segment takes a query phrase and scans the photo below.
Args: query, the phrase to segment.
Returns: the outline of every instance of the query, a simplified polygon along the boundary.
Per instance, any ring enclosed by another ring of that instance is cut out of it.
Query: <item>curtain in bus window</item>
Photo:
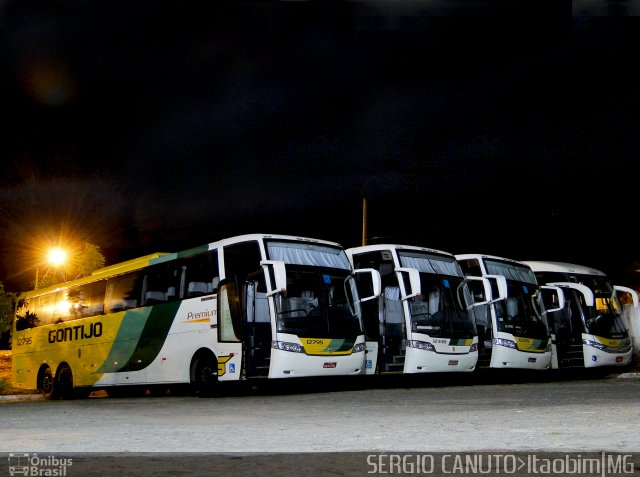
[[[526,267],[520,266],[516,266],[511,264],[486,260],[485,263],[489,275],[503,275],[508,280],[513,280],[533,284],[538,284],[533,271]]]
[[[254,287],[249,286],[247,289],[247,321],[254,321],[257,323],[270,323],[269,310],[267,294],[262,292],[256,292]]]
[[[450,261],[446,261],[446,259],[426,256],[422,257],[410,256],[403,254],[399,254],[402,267],[414,268],[423,273],[438,274],[462,277],[462,272],[458,264],[452,258]]]
[[[230,301],[230,295],[229,291],[231,287],[223,288],[223,289],[219,296],[220,304],[219,329],[221,341],[231,342],[235,342],[239,341],[234,325],[233,312]],[[235,303],[236,298],[234,298]]]
[[[269,259],[282,261],[287,264],[317,266],[350,270],[351,266],[346,255],[342,249],[317,245],[290,243],[283,243],[267,242],[267,248]]]
[[[485,328],[491,327],[489,325],[489,321],[488,314],[489,310],[488,305],[480,305],[472,308],[474,314],[477,327],[478,326],[482,326]]]
[[[402,303],[400,300],[400,291],[399,287],[386,287],[384,293],[384,313],[388,336],[403,336],[403,324],[404,324]]]
[[[385,309],[386,321],[389,323],[403,323],[403,312],[402,303],[400,300],[400,294],[399,287],[386,287],[384,293]]]

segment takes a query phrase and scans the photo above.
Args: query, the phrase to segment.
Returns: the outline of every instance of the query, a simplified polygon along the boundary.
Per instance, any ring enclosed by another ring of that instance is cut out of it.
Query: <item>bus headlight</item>
[[[476,352],[478,348],[478,347],[477,343],[472,343],[469,349],[469,352]]]
[[[420,341],[414,340],[409,341],[409,346],[417,349],[431,351],[436,352],[435,347],[431,343]]]
[[[510,348],[515,349],[517,349],[517,345],[514,341],[502,338],[494,338],[493,340],[493,344],[497,346],[501,346]]]
[[[366,347],[366,344],[364,343],[357,343],[353,348],[352,352],[354,353],[361,352],[365,351]]]
[[[590,340],[586,339],[588,340],[583,340],[583,341],[585,345],[593,347],[600,350],[602,350],[606,347],[603,344],[593,340]]]
[[[272,341],[272,348],[290,352],[299,353],[305,353],[304,349],[301,344],[286,342]]]

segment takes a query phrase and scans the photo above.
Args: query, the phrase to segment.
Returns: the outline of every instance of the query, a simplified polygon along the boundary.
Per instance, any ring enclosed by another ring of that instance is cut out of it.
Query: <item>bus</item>
[[[476,369],[478,338],[472,310],[474,305],[473,296],[467,282],[473,280],[483,282],[488,295],[490,291],[489,281],[479,278],[470,278],[466,280],[453,254],[439,250],[408,245],[390,244],[379,244],[348,248],[347,253],[354,269],[373,269],[379,271],[382,290],[378,299],[363,303],[363,318],[367,349],[366,360],[366,374],[402,374],[436,372],[471,372]]]
[[[604,272],[590,267],[570,263],[547,261],[526,261],[536,275],[539,282],[561,287],[566,297],[566,305],[548,316],[553,336],[553,369],[582,368],[618,368],[630,365],[632,358],[632,345],[626,320],[623,314],[623,308],[618,297],[618,292],[630,292],[633,299],[632,309],[638,310],[637,294],[631,289],[614,285]]]
[[[364,374],[365,341],[362,325],[362,308],[353,270],[343,247],[333,242],[286,235],[249,234],[232,237],[176,253],[155,253],[97,270],[92,275],[62,284],[21,294],[17,300],[13,339],[12,379],[14,387],[41,391],[46,399],[84,397],[94,390],[106,389],[110,396],[138,389],[170,389],[175,386],[185,386],[202,396],[216,394],[221,382],[263,378],[287,378]],[[358,274],[367,274],[375,292],[380,293],[379,273],[364,269]]]
[[[503,257],[480,254],[456,254],[455,256],[466,276],[482,276],[491,280],[495,298],[491,303],[474,309],[479,338],[478,361],[478,369],[510,369],[543,370],[551,369],[551,339],[547,319],[548,313],[564,305],[564,297],[561,289],[555,286],[539,285],[535,275],[530,267],[525,263]]]

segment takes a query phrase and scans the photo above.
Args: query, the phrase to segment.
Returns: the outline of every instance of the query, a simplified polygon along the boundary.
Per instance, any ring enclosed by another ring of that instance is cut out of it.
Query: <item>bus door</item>
[[[257,377],[268,377],[269,367],[272,338],[272,330],[267,293],[264,284],[263,275],[261,271],[245,284],[245,333],[244,331],[245,365],[248,376]]]
[[[381,316],[382,336],[382,345],[380,351],[381,370],[402,372],[404,368],[404,361],[405,349],[403,345],[406,341],[406,328],[405,324],[403,303],[400,297],[400,290],[399,286],[389,286],[384,289],[383,296],[383,308]]]
[[[543,285],[540,288],[540,293],[544,314],[549,332],[551,343],[551,351],[552,355],[551,366],[552,369],[558,369],[559,365],[558,358],[557,342],[556,321],[555,316],[561,316],[561,314],[555,312],[560,312],[566,307],[564,290],[559,287]]]
[[[499,302],[506,300],[508,294],[507,287],[507,283],[505,277],[500,275],[484,275],[483,280],[479,280],[475,277],[467,276],[466,279],[472,293],[474,300],[474,305],[473,309],[478,337],[478,368],[490,367],[493,351],[493,340],[497,337],[498,331],[498,327],[496,309]]]
[[[584,366],[583,335],[586,331],[585,318],[584,314],[586,309],[594,304],[593,292],[586,286],[570,282],[558,282],[546,284],[552,286],[558,286],[563,290],[565,299],[565,306],[560,310],[553,313],[553,317],[556,339],[557,362],[559,368]]]
[[[633,354],[636,360],[640,360],[640,300],[637,292],[633,289],[623,286],[615,285],[614,287],[623,307],[623,314],[626,320],[633,347]]]

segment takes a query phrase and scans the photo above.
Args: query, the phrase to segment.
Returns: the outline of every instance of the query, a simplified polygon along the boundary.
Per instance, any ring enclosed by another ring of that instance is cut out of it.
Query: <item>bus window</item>
[[[68,289],[64,305],[68,311],[68,315],[66,319],[75,319],[102,314],[104,313],[104,302],[106,281],[102,281],[86,284]]]
[[[174,263],[161,264],[150,267],[146,270],[143,280],[142,293],[143,305],[150,305],[162,303],[178,299],[177,291],[180,283],[179,274]]]
[[[184,283],[186,287],[185,294],[187,298],[200,296],[208,294],[216,293],[219,280],[217,253],[218,251],[214,250],[207,253],[188,258],[183,263],[183,267],[185,275]]]
[[[35,309],[35,314],[38,316],[39,322],[38,321],[39,326],[46,325],[53,323],[53,313],[55,305],[55,294],[47,294],[36,298],[34,301]]]
[[[141,292],[141,284],[138,283],[139,273],[133,272],[107,280],[107,298],[108,308],[110,312],[118,312],[138,306],[138,298]]]
[[[239,342],[239,335],[241,326],[239,322],[240,311],[239,298],[234,283],[227,283],[220,289],[219,296],[219,335],[220,341],[227,342]]]
[[[87,284],[82,286],[83,291],[84,307],[81,313],[81,317],[100,315],[104,313],[104,305],[107,280],[99,280],[101,281]]]
[[[35,311],[35,308],[32,304],[39,299],[35,298],[29,299],[20,300],[17,307],[16,314],[16,320],[15,325],[16,331],[20,331],[38,326],[39,326],[39,319]]]

